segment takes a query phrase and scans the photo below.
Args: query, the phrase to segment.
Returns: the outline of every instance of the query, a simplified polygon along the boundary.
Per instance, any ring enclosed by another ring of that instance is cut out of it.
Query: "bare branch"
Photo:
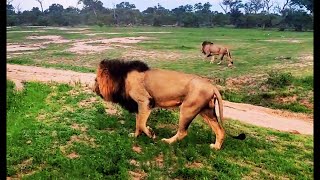
[[[290,2],[290,0],[286,0],[286,1],[282,7],[281,11],[282,10],[285,10],[288,5]]]
[[[226,15],[228,11],[228,6],[223,7],[223,5],[220,1],[219,4],[221,8],[222,8],[225,13]]]
[[[7,5],[11,4],[13,1],[14,0],[7,0]]]
[[[40,4],[42,13],[43,13],[43,8],[42,4],[43,0],[35,0]]]
[[[18,11],[16,12],[19,13],[21,12],[21,6],[20,8],[21,3],[20,3],[14,8]]]
[[[274,1],[268,0],[263,0],[264,8],[267,12],[268,13],[270,13],[270,9],[274,6]]]

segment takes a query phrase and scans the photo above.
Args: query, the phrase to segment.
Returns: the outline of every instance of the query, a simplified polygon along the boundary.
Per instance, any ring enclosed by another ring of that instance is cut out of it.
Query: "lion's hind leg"
[[[178,140],[182,140],[186,135],[187,137],[187,130],[189,126],[192,121],[200,111],[204,103],[205,105],[204,99],[201,98],[201,100],[199,100],[199,93],[194,93],[188,95],[190,98],[182,103],[181,106],[180,110],[179,125],[177,133],[172,137],[168,139],[162,139],[162,141],[163,141],[170,144],[175,142]]]
[[[219,62],[216,64],[220,65],[224,57],[224,54],[219,54],[219,58],[218,56]]]
[[[217,116],[214,110],[215,109],[208,108],[204,108],[200,113],[200,114],[203,118],[206,123],[211,127],[213,131],[216,135],[216,139],[215,144],[210,144],[210,148],[218,150],[222,148],[221,147],[223,143],[225,136],[225,131],[223,128],[218,122]]]

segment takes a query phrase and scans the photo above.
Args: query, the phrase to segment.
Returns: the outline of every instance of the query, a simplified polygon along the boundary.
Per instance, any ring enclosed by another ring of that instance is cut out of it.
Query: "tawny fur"
[[[179,127],[177,133],[171,138],[162,140],[170,144],[184,138],[187,134],[188,127],[194,118],[199,114],[203,117],[205,122],[211,127],[216,136],[215,144],[211,144],[210,147],[216,149],[220,149],[225,137],[225,132],[222,126],[223,112],[223,108],[221,95],[216,87],[211,84],[209,80],[195,75],[180,72],[158,69],[151,69],[144,67],[144,63],[139,64],[138,61],[136,65],[142,67],[137,69],[128,66],[125,61],[109,60],[103,60],[100,64],[97,70],[97,76],[95,85],[92,89],[105,100],[117,103],[124,104],[123,108],[137,106],[137,108],[131,108],[132,112],[137,112],[136,119],[136,129],[133,135],[137,138],[143,131],[149,138],[155,138],[154,134],[147,126],[147,121],[153,107],[165,108],[180,107]],[[123,79],[118,79],[109,71],[115,63],[121,72],[121,66],[123,66],[122,70],[125,71]],[[220,120],[219,122],[215,110],[215,101],[218,100]],[[119,98],[122,102],[117,102]],[[122,88],[122,92],[118,90]]]
[[[206,55],[206,57],[208,57],[212,56],[210,63],[213,63],[215,59],[215,55],[218,55],[218,59],[221,60],[217,63],[220,64],[225,55],[227,57],[228,61],[228,67],[232,66],[233,65],[233,61],[229,49],[221,45],[218,45],[208,41],[204,41],[201,46],[201,49],[202,53]]]

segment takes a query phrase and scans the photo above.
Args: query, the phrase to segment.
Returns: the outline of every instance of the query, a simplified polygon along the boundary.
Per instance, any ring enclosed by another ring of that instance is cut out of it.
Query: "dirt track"
[[[247,123],[263,127],[273,128],[281,131],[285,131],[299,134],[306,134],[313,135],[313,117],[300,113],[293,113],[285,111],[279,110],[275,110],[258,106],[246,104],[224,101],[224,115],[226,118],[230,118],[238,120]],[[91,86],[94,81],[95,75],[92,73],[80,73],[72,71],[51,69],[52,68],[44,68],[31,66],[27,66],[15,65],[7,64],[7,79],[13,80],[17,84],[17,89],[23,88],[21,81],[34,81],[49,82],[51,81],[63,83],[80,83],[87,86]]]

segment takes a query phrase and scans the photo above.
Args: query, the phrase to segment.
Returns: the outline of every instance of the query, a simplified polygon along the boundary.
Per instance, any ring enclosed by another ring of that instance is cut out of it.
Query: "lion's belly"
[[[159,101],[155,100],[156,102],[155,106],[158,107],[167,108],[176,107],[181,105],[182,101],[177,100],[173,100]]]

